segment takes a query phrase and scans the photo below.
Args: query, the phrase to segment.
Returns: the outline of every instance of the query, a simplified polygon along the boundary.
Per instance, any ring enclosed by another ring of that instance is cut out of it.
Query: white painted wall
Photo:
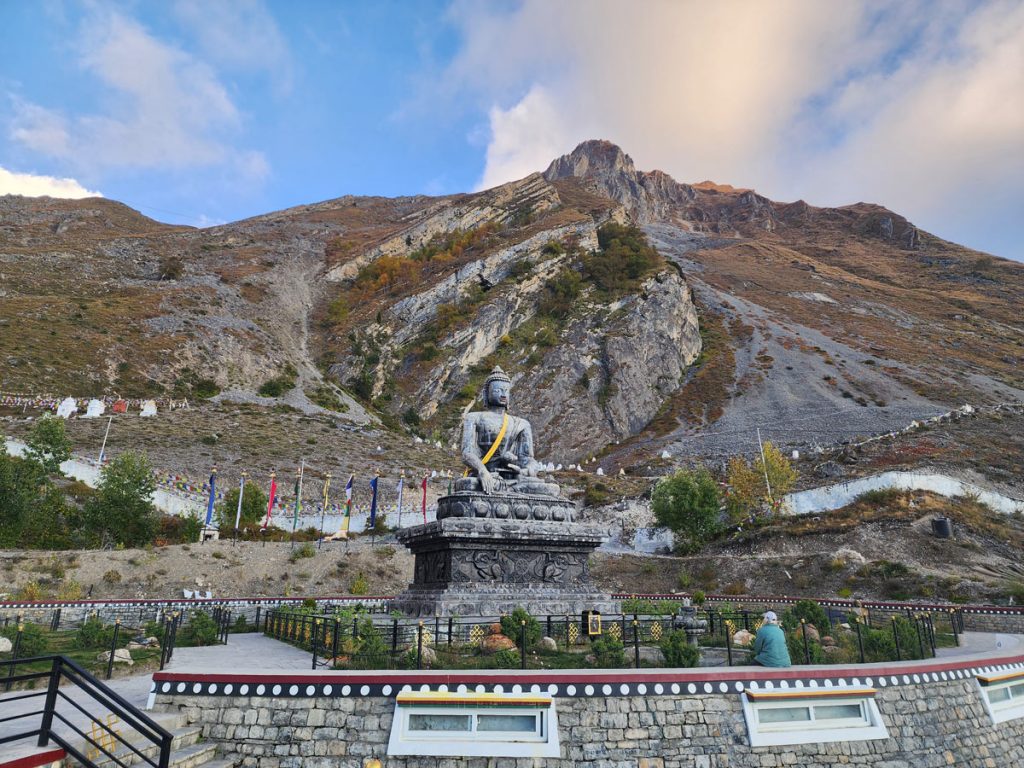
[[[888,489],[929,491],[947,497],[976,495],[980,501],[996,511],[1006,514],[1024,511],[1024,502],[980,487],[940,473],[929,473],[893,471],[829,486],[807,490],[787,495],[783,504],[789,514],[798,515],[830,511],[846,506],[866,491]]]

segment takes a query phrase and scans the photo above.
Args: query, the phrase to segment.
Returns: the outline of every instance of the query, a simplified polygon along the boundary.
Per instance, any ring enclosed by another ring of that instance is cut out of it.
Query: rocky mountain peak
[[[573,151],[554,160],[544,174],[545,178],[550,181],[568,177],[582,177],[599,178],[619,175],[636,176],[636,170],[632,159],[617,145],[609,141],[593,139],[582,142]]]

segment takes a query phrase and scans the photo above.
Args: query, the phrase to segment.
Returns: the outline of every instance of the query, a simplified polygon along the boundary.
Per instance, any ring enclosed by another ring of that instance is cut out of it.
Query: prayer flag
[[[424,476],[422,482],[422,509],[423,521],[425,525],[427,521],[426,505],[427,503],[427,476]]]
[[[240,524],[240,519],[244,494],[245,480],[245,472],[243,471],[240,480],[239,496],[236,517],[235,526],[234,526],[236,533]]]
[[[272,518],[272,510],[275,502],[277,486],[276,485],[276,477],[273,472],[271,475],[271,480],[266,518],[262,526],[264,530],[269,526]]]
[[[294,488],[295,500],[294,504],[293,525],[293,534],[296,529],[301,506],[301,491],[303,470],[304,466],[301,466],[297,472]]]
[[[215,489],[216,467],[212,471],[209,482],[209,494],[205,526],[208,527],[211,525],[215,502]]]
[[[372,530],[376,527],[377,494],[378,484],[378,479],[376,476],[370,481],[370,485],[372,492],[371,505],[369,521],[368,527]]]
[[[402,475],[399,479],[397,487],[397,503],[398,525],[401,526],[402,505],[403,497],[404,475],[404,470]]]

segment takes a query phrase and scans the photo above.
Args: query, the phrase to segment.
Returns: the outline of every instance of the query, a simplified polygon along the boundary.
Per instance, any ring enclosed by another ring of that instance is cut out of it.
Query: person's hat
[[[773,622],[771,623],[777,622],[778,618],[775,612],[771,611],[768,611],[763,614],[763,620],[769,622]]]

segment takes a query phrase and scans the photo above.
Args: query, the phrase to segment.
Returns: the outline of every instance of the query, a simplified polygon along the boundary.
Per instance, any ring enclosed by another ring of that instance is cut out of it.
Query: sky
[[[203,227],[344,195],[438,195],[487,188],[538,171],[585,139],[602,137],[620,145],[642,170],[662,169],[683,182],[711,181],[753,188],[773,200],[836,206],[864,201],[883,204],[935,235],[1001,256],[1024,260],[1024,0],[700,0],[422,0],[359,2],[332,0],[39,0],[0,0],[0,193],[117,199],[158,220]]]

